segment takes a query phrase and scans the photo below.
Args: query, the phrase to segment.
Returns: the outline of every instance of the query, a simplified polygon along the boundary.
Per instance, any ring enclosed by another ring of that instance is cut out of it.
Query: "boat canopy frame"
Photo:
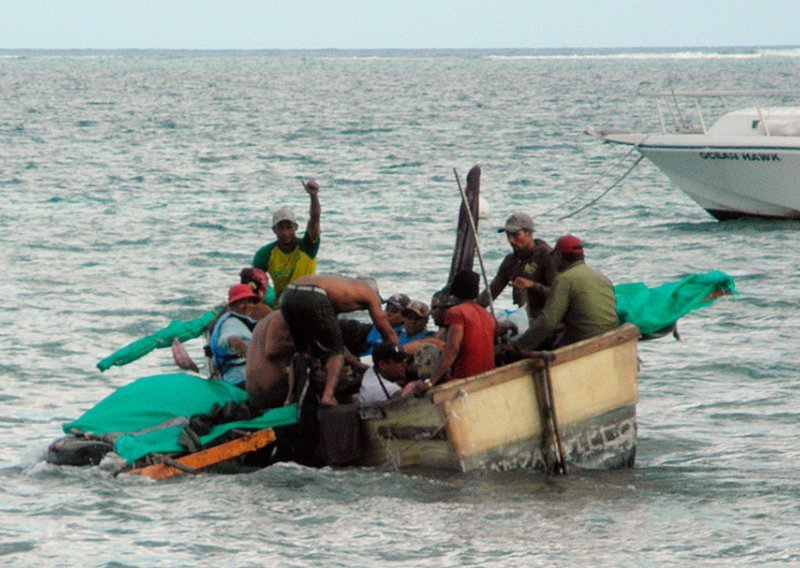
[[[655,98],[662,134],[683,133],[696,133],[709,134],[708,128],[701,103],[704,99],[719,100],[719,105],[724,113],[732,111],[732,107],[728,103],[728,99],[744,99],[749,98],[763,100],[768,99],[773,100],[778,98],[798,100],[797,93],[781,92],[753,92],[719,91],[715,92],[691,91],[677,91],[671,90],[667,92],[655,92],[641,93],[642,96]],[[693,106],[693,114],[699,123],[700,129],[693,127],[679,104],[679,99],[690,99]],[[768,122],[762,111],[767,107],[762,104],[752,104],[758,114],[766,136],[771,136]],[[670,130],[667,125],[670,119],[674,126],[674,130]]]

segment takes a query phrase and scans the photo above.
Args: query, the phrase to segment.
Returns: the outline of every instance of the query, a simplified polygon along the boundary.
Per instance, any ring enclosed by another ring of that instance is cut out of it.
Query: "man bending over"
[[[281,298],[281,312],[289,328],[297,351],[310,351],[312,355],[325,360],[326,381],[321,400],[322,405],[333,406],[337,404],[334,394],[344,363],[344,343],[336,314],[363,310],[367,310],[373,322],[385,341],[397,344],[398,338],[381,307],[381,299],[368,280],[330,275],[311,275],[303,277],[288,285]]]

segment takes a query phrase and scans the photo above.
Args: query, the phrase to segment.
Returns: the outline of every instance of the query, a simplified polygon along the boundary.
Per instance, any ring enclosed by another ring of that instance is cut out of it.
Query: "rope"
[[[538,216],[549,214],[553,211],[563,207],[567,204],[581,197],[587,193],[593,188],[613,170],[615,169],[627,159],[636,149],[638,145],[634,145],[627,153],[614,163],[607,167],[595,181],[582,191],[562,202],[538,214]]]
[[[627,176],[644,158],[643,156],[639,156],[632,166],[609,187],[596,198],[584,206],[573,212],[558,219],[560,221],[571,217],[579,213],[598,202],[603,197],[607,194],[622,181],[627,177]]]

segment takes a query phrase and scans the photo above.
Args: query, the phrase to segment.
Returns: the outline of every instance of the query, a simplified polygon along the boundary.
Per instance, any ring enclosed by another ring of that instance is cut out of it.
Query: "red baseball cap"
[[[228,294],[228,303],[232,304],[239,301],[247,299],[258,299],[258,297],[248,285],[244,284],[238,284],[231,287]]]
[[[557,240],[554,250],[554,252],[558,252],[570,254],[580,254],[584,253],[582,240],[572,235],[564,235]]]

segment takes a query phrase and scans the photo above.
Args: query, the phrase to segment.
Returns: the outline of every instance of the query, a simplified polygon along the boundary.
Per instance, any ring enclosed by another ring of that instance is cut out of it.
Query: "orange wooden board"
[[[258,450],[275,441],[276,437],[272,428],[255,432],[247,436],[235,439],[217,446],[178,458],[175,461],[183,465],[199,470],[241,455]],[[167,478],[187,473],[174,467],[164,464],[155,464],[143,468],[131,470],[129,474],[143,475],[155,479]]]

